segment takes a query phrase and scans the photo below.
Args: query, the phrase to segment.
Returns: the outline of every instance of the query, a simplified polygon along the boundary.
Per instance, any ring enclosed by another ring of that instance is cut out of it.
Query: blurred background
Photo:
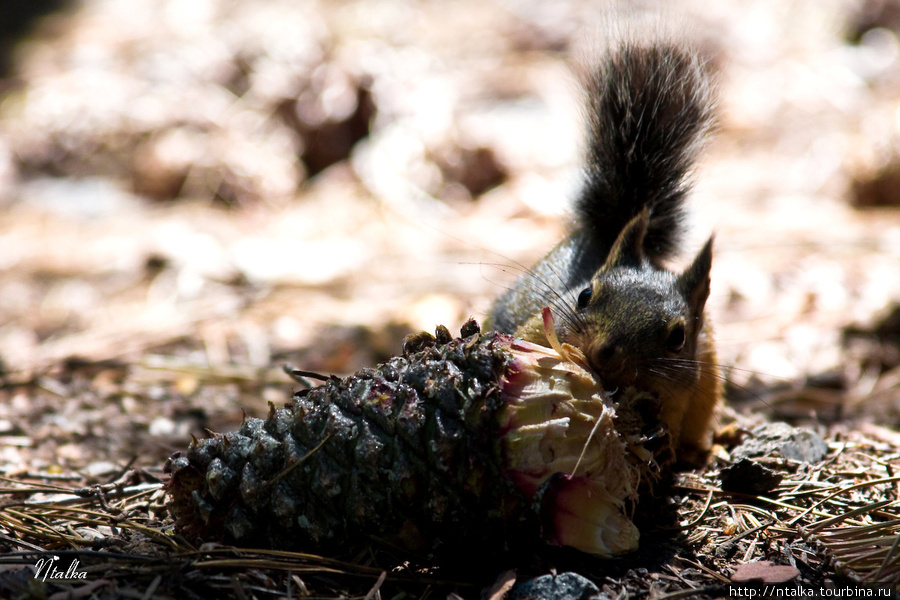
[[[288,399],[295,385],[279,369],[285,361],[309,371],[345,374],[397,354],[404,334],[444,324],[455,332],[468,316],[482,318],[494,297],[562,237],[568,201],[578,189],[582,126],[577,72],[597,54],[617,10],[638,16],[659,6],[653,2],[498,0],[419,1],[21,0],[0,5],[0,463],[6,469],[113,468],[131,456],[151,465],[206,427],[221,431]],[[797,421],[896,427],[900,420],[900,78],[900,0],[679,0],[666,3],[666,19],[678,19],[711,57],[719,73],[721,123],[696,172],[688,258],[713,231],[717,235],[710,305],[734,409]]]

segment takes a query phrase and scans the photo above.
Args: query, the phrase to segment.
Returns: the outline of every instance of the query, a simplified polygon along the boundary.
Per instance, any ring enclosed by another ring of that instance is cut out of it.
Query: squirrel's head
[[[655,267],[645,255],[643,247],[650,215],[646,209],[627,224],[612,247],[604,264],[576,298],[572,323],[561,331],[561,340],[580,348],[592,369],[610,392],[632,386],[669,395],[682,386],[695,384],[702,366],[697,361],[698,338],[704,326],[704,307],[709,294],[712,251],[712,237],[686,270],[676,273]]]

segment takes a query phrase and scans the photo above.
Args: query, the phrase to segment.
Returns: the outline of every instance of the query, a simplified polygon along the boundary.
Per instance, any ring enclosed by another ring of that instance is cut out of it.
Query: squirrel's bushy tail
[[[574,205],[579,226],[591,228],[595,239],[614,240],[628,221],[646,206],[650,206],[650,222],[645,241],[645,251],[655,261],[667,258],[676,251],[682,234],[684,197],[689,187],[688,177],[701,144],[713,123],[714,103],[709,74],[697,53],[665,41],[650,42],[626,41],[611,50],[591,76],[587,86],[589,122],[585,187]]]

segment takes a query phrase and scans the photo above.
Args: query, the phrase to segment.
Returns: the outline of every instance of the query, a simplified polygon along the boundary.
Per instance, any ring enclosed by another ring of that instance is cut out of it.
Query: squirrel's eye
[[[586,308],[591,298],[592,292],[592,287],[587,287],[578,294],[577,301],[577,306],[580,310]]]
[[[686,342],[686,333],[683,325],[679,324],[671,330],[666,340],[665,344],[668,351],[675,353],[679,352],[683,349]]]

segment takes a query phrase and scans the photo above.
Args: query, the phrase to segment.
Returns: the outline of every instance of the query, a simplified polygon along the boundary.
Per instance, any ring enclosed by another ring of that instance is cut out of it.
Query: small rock
[[[569,572],[557,575],[546,575],[518,583],[508,593],[506,600],[589,600],[599,596],[600,591],[595,584],[586,578],[576,573]]]
[[[827,444],[820,435],[810,429],[793,427],[785,423],[766,423],[753,429],[750,436],[730,453],[736,461],[745,458],[751,458],[770,455],[777,452],[784,458],[800,462],[813,463],[821,461],[828,452]]]

